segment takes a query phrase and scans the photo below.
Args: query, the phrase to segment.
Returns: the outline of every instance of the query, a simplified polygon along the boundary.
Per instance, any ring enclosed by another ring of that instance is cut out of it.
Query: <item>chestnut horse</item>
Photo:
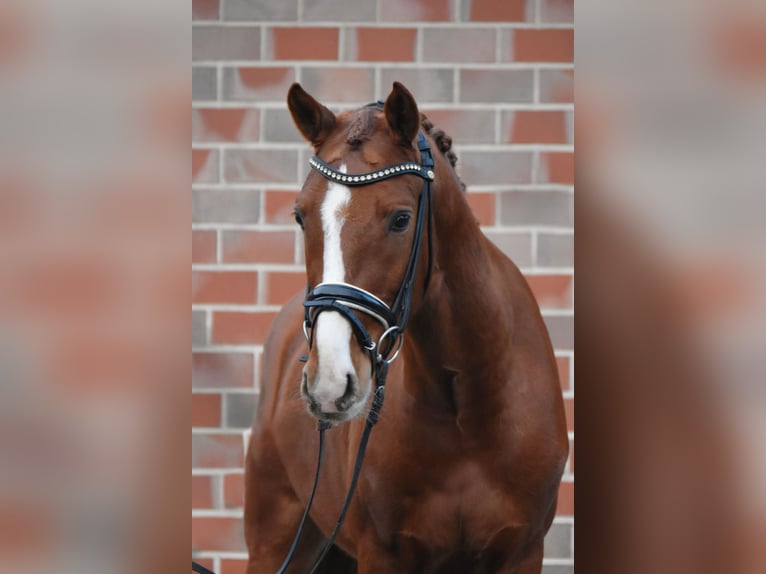
[[[568,452],[566,423],[553,350],[537,304],[520,270],[483,235],[466,201],[448,136],[433,128],[405,87],[396,82],[385,103],[335,115],[294,83],[286,98],[294,123],[317,153],[295,205],[296,219],[303,229],[309,305],[321,285],[333,285],[338,298],[315,314],[304,310],[304,294],[294,297],[276,317],[263,354],[261,397],[246,460],[245,534],[249,552],[248,574],[276,572],[288,552],[312,487],[318,446],[317,419],[334,425],[326,434],[325,455],[315,501],[288,572],[308,572],[334,526],[349,486],[368,405],[376,384],[375,354],[362,344],[366,334],[390,362],[384,403],[345,522],[321,571],[370,573],[489,572],[539,573],[542,567],[543,540],[555,514],[558,488]],[[413,265],[405,319],[401,320],[401,286]],[[380,341],[385,328],[398,318],[407,330]],[[423,170],[423,148],[433,148],[433,169]],[[337,291],[346,287],[356,295],[344,299]],[[304,339],[304,319],[308,320],[309,354]],[[351,185],[354,174],[362,174],[363,185]]]

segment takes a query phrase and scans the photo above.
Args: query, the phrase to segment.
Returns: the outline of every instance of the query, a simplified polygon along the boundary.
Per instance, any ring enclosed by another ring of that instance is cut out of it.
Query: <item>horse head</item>
[[[416,305],[424,283],[426,258],[417,256],[423,241],[424,180],[434,179],[432,162],[427,170],[422,164],[425,136],[419,134],[421,119],[415,100],[405,87],[396,82],[386,101],[336,115],[294,83],[288,93],[287,104],[297,128],[314,149],[310,172],[295,203],[295,219],[303,230],[308,288],[306,303],[306,331],[311,349],[302,374],[301,393],[314,417],[335,424],[361,415],[372,388],[376,362],[391,355],[399,345],[411,304]]]

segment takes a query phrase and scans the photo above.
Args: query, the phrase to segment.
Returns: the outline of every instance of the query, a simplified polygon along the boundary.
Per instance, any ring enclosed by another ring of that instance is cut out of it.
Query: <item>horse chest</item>
[[[488,547],[499,532],[517,523],[517,511],[505,483],[501,477],[490,474],[486,469],[475,463],[466,463],[443,472],[423,473],[418,489],[414,490],[382,489],[388,495],[382,497],[381,503],[374,504],[372,515],[384,538],[412,539],[422,546],[432,549],[459,549],[479,552]]]

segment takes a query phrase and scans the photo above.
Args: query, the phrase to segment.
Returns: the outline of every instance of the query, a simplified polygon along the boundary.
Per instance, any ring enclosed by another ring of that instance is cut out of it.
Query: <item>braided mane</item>
[[[457,175],[455,168],[458,159],[456,154],[452,149],[452,138],[440,128],[434,126],[433,122],[424,114],[421,111],[421,126],[426,133],[431,136],[440,151],[447,159],[455,172],[456,178],[463,192],[465,192],[466,187],[463,181]]]

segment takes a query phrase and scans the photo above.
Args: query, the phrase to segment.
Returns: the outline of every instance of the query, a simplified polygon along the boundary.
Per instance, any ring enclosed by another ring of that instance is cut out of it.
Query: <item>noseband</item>
[[[372,372],[376,375],[379,363],[393,361],[400,351],[411,308],[412,290],[418,264],[424,228],[427,221],[429,262],[425,283],[426,288],[430,279],[431,261],[431,205],[432,197],[431,184],[434,178],[434,162],[429,143],[423,133],[418,133],[418,147],[421,157],[421,164],[405,162],[367,173],[354,175],[340,172],[316,156],[309,159],[309,165],[328,180],[352,187],[361,187],[380,181],[408,174],[416,175],[425,180],[419,199],[413,242],[408,262],[394,301],[390,307],[375,295],[359,287],[345,283],[320,283],[315,288],[308,287],[304,303],[304,333],[310,349],[313,344],[313,330],[319,315],[326,310],[340,313],[349,323],[359,345],[369,354]],[[384,331],[378,340],[374,341],[356,313],[364,313],[382,325]],[[380,103],[370,105],[383,107]]]

